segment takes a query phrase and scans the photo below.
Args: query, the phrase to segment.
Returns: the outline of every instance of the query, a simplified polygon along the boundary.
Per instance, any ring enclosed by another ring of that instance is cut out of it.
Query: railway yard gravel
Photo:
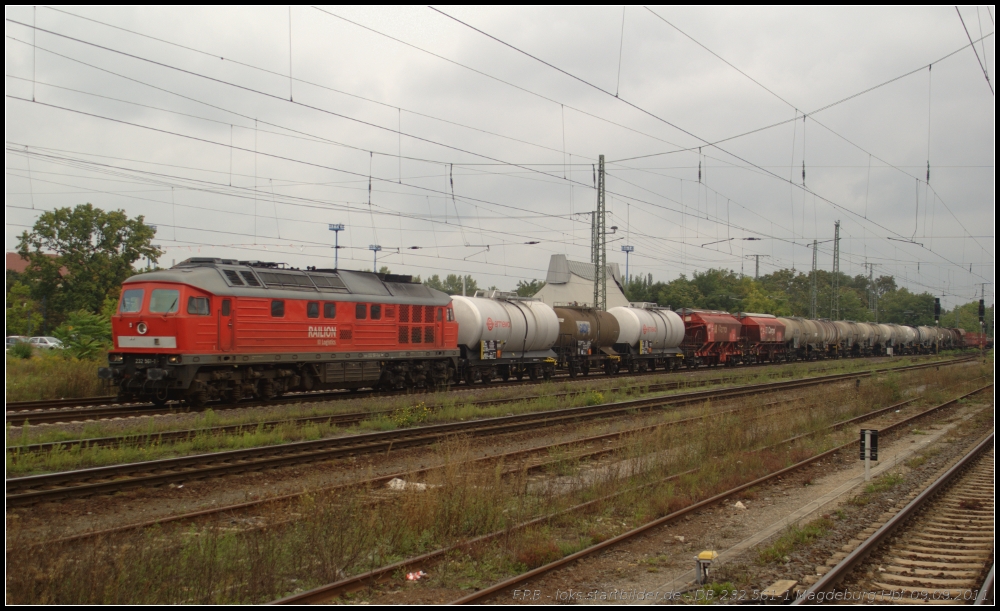
[[[537,600],[518,600],[512,590],[497,595],[487,602],[506,604],[563,604],[568,593],[595,593],[606,600],[574,601],[617,604],[649,602],[631,599],[639,592],[669,592],[689,588],[694,575],[694,556],[704,550],[716,550],[721,556],[714,566],[713,581],[730,583],[736,590],[760,591],[780,579],[799,580],[811,574],[841,547],[912,490],[919,489],[943,467],[961,457],[992,425],[992,416],[986,426],[970,426],[975,418],[993,405],[992,391],[962,405],[956,406],[928,419],[920,428],[880,439],[880,465],[891,467],[885,470],[903,475],[904,481],[885,492],[873,494],[867,504],[858,508],[846,502],[864,486],[860,484],[812,511],[801,511],[853,479],[863,478],[863,466],[854,450],[847,450],[786,476],[776,483],[762,485],[713,507],[706,508],[597,555],[583,559],[532,581],[523,587],[539,591]],[[826,515],[833,524],[828,534],[809,545],[796,547],[781,564],[758,563],[759,550],[785,531],[796,511],[800,514],[795,522],[803,524]],[[386,587],[359,594],[355,600],[381,604],[449,602],[468,593],[454,588],[402,582],[401,587]],[[905,462],[930,447],[935,455],[919,467],[909,468]],[[743,542],[745,549],[726,552]],[[762,533],[777,530],[777,534],[765,538]],[[695,602],[693,597],[673,602]],[[737,500],[747,509],[735,508]]]

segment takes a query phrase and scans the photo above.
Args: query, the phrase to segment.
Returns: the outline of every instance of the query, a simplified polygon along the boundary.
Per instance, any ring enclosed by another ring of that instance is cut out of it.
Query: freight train
[[[117,313],[112,318],[114,347],[98,375],[116,385],[121,400],[148,400],[158,404],[177,399],[197,406],[213,400],[234,403],[246,398],[269,399],[291,391],[373,388],[377,389],[442,388],[458,383],[488,383],[496,379],[549,379],[559,371],[574,377],[600,371],[606,374],[817,359],[935,352],[940,349],[983,344],[986,338],[957,329],[777,317],[767,314],[664,308],[649,302],[603,310],[572,304],[547,305],[537,300],[495,291],[453,297],[414,281],[408,276],[328,269],[287,269],[275,264],[214,258],[191,258],[171,268],[130,277],[123,285]]]

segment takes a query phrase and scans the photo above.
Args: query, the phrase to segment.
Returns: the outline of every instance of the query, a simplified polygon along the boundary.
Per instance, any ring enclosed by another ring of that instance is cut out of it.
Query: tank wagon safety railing
[[[982,441],[957,463],[922,492],[852,552],[805,592],[796,598],[792,605],[816,604],[824,601],[823,594],[831,591],[862,561],[912,517],[930,500],[942,491],[972,464],[986,451],[994,447],[995,433],[991,432],[987,438]]]
[[[455,434],[492,435],[575,421],[582,418],[594,418],[722,398],[730,398],[869,377],[879,372],[858,372],[799,380],[775,382],[685,393],[663,397],[539,412],[365,434],[167,459],[16,478],[6,479],[6,498],[8,506],[28,504],[46,500],[115,492],[128,488],[163,484],[256,470],[431,444]],[[910,371],[939,366],[938,362],[893,369],[896,371]]]
[[[468,604],[480,602],[495,594],[511,588],[582,558],[631,539],[661,525],[674,521],[690,513],[722,501],[741,491],[777,478],[858,444],[857,439],[765,476],[746,483],[658,519],[618,536],[533,570],[506,580],[452,602],[452,604]],[[400,571],[415,570],[455,549],[464,549],[534,526],[545,524],[554,519],[607,501],[618,494],[602,497],[558,512],[554,514],[537,518],[503,531],[486,535],[423,555],[398,562],[375,570],[280,599],[271,604],[316,604],[330,601],[342,593],[363,589]],[[880,429],[887,432],[904,427],[923,417],[953,405],[965,398],[991,388],[994,384],[989,384]],[[834,424],[830,428],[840,428],[894,411],[911,400]],[[807,433],[781,441],[771,448],[786,445],[813,434]],[[693,470],[668,476],[663,482],[670,481],[693,472]]]

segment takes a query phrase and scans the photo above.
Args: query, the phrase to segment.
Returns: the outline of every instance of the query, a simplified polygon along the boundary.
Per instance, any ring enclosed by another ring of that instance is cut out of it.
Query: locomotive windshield
[[[154,313],[174,313],[178,311],[179,290],[163,289],[154,289],[151,294],[151,298],[149,306],[149,312]]]
[[[141,310],[144,293],[144,289],[129,289],[124,291],[120,304],[119,311],[123,313],[133,313],[138,312]]]

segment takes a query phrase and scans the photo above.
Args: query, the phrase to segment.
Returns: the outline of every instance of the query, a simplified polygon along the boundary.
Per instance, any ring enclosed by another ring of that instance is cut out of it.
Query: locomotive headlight
[[[172,355],[167,358],[168,363],[175,364],[180,363],[181,359],[180,355]]]
[[[143,335],[147,333],[148,328],[145,322],[139,322],[136,328],[139,334]]]
[[[109,353],[108,358],[109,363],[119,363],[123,362],[123,354]]]

